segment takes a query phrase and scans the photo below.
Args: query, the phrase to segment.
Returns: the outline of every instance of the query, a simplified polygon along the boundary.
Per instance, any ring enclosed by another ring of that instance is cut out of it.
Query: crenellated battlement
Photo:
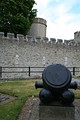
[[[27,35],[25,36],[21,34],[17,34],[17,35],[16,39],[14,33],[7,33],[7,35],[5,38],[4,33],[5,32],[0,32],[0,39],[4,39],[2,40],[8,39],[6,40],[10,40],[14,41],[12,40],[16,41],[15,40],[19,42],[19,41],[22,42],[23,41],[24,42],[25,41],[30,43],[31,42],[38,43],[36,44],[43,43],[46,45],[51,44],[51,45],[54,44],[60,45],[71,46],[79,46],[80,44],[78,44],[78,43],[73,40],[75,39],[71,40],[65,40],[53,38],[48,39],[50,38],[46,37],[38,37],[34,38],[31,36]],[[77,34],[77,33],[76,32],[76,34]],[[75,36],[75,38],[76,38],[76,37]]]
[[[59,63],[67,66],[68,67],[76,67],[80,66],[80,44],[77,43],[73,40],[75,39],[69,40],[65,40],[53,38],[41,37],[40,36],[36,37],[37,38],[27,35],[25,36],[21,34],[17,34],[16,39],[14,33],[7,33],[7,37],[5,37],[4,32],[0,32],[0,66],[5,67],[5,66],[9,67],[13,66],[11,67],[25,67],[29,66],[33,67],[46,66],[50,64],[59,64]],[[2,77],[5,78],[26,77],[27,75],[27,73],[23,74],[24,73],[19,74],[15,73],[16,74],[3,73]],[[24,71],[24,69],[21,69],[21,71]],[[80,73],[77,73],[77,75],[80,75]],[[32,72],[31,75],[33,75]],[[16,72],[16,69],[15,70]]]

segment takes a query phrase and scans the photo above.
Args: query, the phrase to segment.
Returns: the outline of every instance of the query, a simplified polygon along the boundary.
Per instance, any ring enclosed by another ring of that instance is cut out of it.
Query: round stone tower
[[[80,44],[80,31],[78,31],[74,33],[74,40],[75,42]]]
[[[41,18],[35,18],[33,24],[31,26],[29,33],[29,35],[33,37],[34,38],[39,37],[43,38],[41,37],[46,37],[46,34],[47,22],[45,19]]]

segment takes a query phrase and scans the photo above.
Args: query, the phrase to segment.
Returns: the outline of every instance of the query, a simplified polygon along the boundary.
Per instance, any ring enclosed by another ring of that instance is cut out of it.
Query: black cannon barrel
[[[48,89],[55,94],[56,93],[60,93],[61,94],[64,90],[68,89],[69,85],[70,85],[71,81],[72,78],[71,73],[68,69],[68,68],[63,65],[59,64],[53,64],[51,65],[50,65],[44,69],[44,70],[42,74],[43,84],[45,89]]]

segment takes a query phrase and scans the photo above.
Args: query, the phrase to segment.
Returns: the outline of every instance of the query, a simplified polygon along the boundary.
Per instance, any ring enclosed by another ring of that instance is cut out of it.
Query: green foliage
[[[1,0],[0,3],[0,30],[1,32],[5,32],[5,33],[9,32],[17,34],[25,34],[23,35],[27,34],[28,31],[36,15],[37,11],[36,9],[33,9],[33,7],[35,3],[35,1],[33,0]]]

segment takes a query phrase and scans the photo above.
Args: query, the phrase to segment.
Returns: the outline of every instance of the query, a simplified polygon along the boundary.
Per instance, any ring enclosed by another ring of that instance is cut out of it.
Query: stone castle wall
[[[26,36],[20,35],[18,33],[17,38],[14,38],[14,34],[12,33],[8,33],[6,38],[5,36],[4,38],[4,33],[2,32],[0,32],[0,66],[2,67],[26,67],[30,66],[32,67],[36,67],[49,66],[47,65],[52,64],[59,63],[65,65],[68,67],[80,67],[80,45],[79,45],[72,41],[72,42],[65,40],[63,44],[63,41],[60,39],[59,38],[56,42],[56,39],[52,38],[49,40],[47,37],[43,38],[37,37],[39,38],[34,39],[30,36]],[[5,73],[3,73],[2,77],[4,78],[8,78],[13,77],[11,78],[18,77],[26,77],[27,75],[27,73],[21,74],[18,75],[17,73],[13,74]],[[25,69],[21,69],[22,72]],[[5,71],[5,68],[2,69]],[[9,71],[13,69],[11,68],[11,69]]]

